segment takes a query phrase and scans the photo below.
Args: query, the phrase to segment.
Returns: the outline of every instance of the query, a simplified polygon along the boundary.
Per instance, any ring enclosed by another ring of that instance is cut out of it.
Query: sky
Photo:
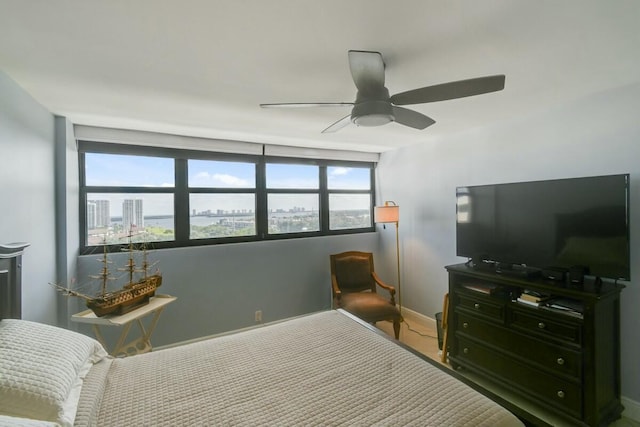
[[[106,186],[171,187],[175,186],[174,169],[174,159],[170,158],[94,153],[85,153],[86,182],[88,186]],[[211,188],[255,188],[255,164],[249,163],[190,159],[188,163],[188,181],[190,187]],[[267,164],[267,188],[278,188],[317,189],[319,185],[318,167],[310,165],[280,164]],[[219,195],[192,195],[190,207],[190,212],[208,210],[256,210],[253,196]],[[328,184],[330,189],[370,189],[369,168],[328,167]],[[145,215],[167,215],[173,213],[173,200],[171,194],[142,194],[135,196],[143,198]],[[296,198],[282,196],[269,198],[270,208],[287,210],[295,206],[318,210],[317,196],[300,195]],[[87,196],[89,200],[110,200],[110,216],[121,216],[122,200],[132,198],[130,194],[119,195],[94,193]],[[368,198],[334,197],[332,207],[340,210],[355,204],[359,207],[369,207]]]

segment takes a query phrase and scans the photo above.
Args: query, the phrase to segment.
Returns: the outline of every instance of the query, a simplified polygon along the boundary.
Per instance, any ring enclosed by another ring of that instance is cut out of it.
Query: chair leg
[[[395,338],[396,339],[398,340],[399,339],[400,331],[400,320],[397,319],[393,321],[393,327]]]
[[[441,362],[446,364],[448,353],[448,321],[449,301],[449,297],[448,293],[444,296],[443,312],[442,319],[443,341],[441,357]]]

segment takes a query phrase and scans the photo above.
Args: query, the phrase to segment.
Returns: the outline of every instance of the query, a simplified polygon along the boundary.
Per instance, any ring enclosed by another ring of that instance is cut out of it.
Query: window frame
[[[87,195],[94,193],[125,193],[138,194],[142,193],[173,194],[174,200],[174,232],[175,240],[152,242],[153,249],[214,245],[221,244],[348,234],[356,234],[376,231],[372,213],[375,205],[375,162],[316,159],[246,154],[235,154],[206,151],[78,140],[80,254],[84,255],[103,251],[112,252],[118,251],[126,244],[88,245],[87,214]],[[225,193],[255,194],[255,211],[256,235],[190,239],[190,194],[223,194]],[[174,168],[175,178],[173,187],[114,186],[86,186],[85,153],[95,153],[169,158],[174,160]],[[318,231],[269,234],[268,229],[269,216],[267,199],[269,194],[301,194],[318,193],[319,199],[320,222]],[[230,161],[255,164],[255,188],[243,187],[189,187],[188,176],[188,160]],[[371,223],[369,227],[329,230],[329,198],[329,194],[370,194],[370,203]],[[319,189],[299,188],[266,188],[266,166],[269,163],[318,166]],[[369,190],[328,189],[327,176],[327,167],[348,167],[370,169],[370,186]]]

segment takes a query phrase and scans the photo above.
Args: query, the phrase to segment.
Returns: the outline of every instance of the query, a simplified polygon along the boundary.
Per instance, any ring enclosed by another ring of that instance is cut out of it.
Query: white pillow
[[[99,342],[82,334],[48,325],[23,320],[5,319],[0,322],[0,414],[46,421],[58,422],[63,425],[72,425],[75,417],[79,395],[77,391],[78,385],[92,364],[107,357],[107,353]]]

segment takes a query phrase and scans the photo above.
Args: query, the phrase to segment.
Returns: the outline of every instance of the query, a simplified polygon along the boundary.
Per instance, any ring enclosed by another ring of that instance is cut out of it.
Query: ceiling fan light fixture
[[[358,126],[372,127],[384,125],[395,120],[393,113],[391,103],[384,101],[367,101],[355,105],[352,111],[351,121]]]
[[[352,122],[358,126],[372,127],[384,125],[394,120],[393,116],[389,115],[381,114],[371,114],[371,115],[356,117]]]
[[[350,71],[357,90],[355,102],[288,103],[268,104],[260,104],[261,107],[310,107],[333,106],[353,106],[351,114],[343,117],[323,130],[322,133],[333,133],[352,123],[358,126],[374,127],[383,125],[392,122],[418,130],[422,130],[434,124],[435,120],[417,111],[402,107],[406,105],[422,104],[461,98],[503,90],[505,86],[505,75],[493,75],[433,85],[410,90],[389,96],[389,92],[385,85],[385,64],[380,52],[370,51],[349,50],[348,54]]]

